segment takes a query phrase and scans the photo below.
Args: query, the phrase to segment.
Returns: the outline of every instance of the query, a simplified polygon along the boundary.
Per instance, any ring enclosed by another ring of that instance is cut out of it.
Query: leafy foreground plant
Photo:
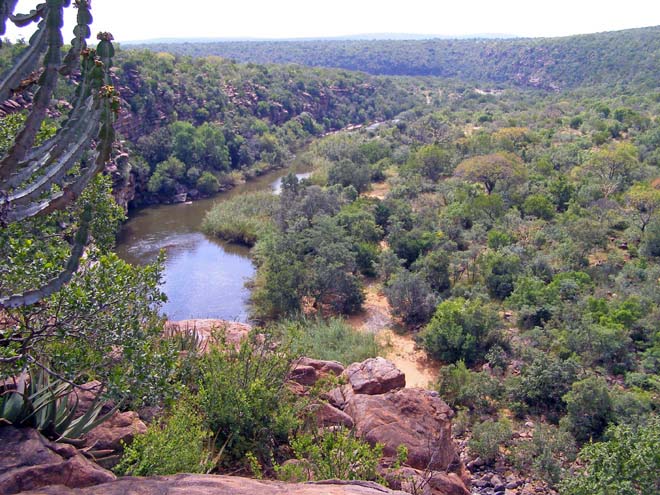
[[[78,410],[78,399],[71,384],[60,379],[52,380],[49,374],[42,370],[35,372],[24,370],[14,382],[13,387],[3,392],[0,396],[0,424],[4,423],[35,428],[48,437],[54,440],[75,443],[82,436],[105,420],[117,410],[114,408],[103,416],[99,416],[103,403],[97,398],[85,413],[76,418]]]
[[[125,453],[115,470],[116,474],[125,475],[144,476],[173,474],[185,472],[190,473],[207,473],[213,465],[212,460],[212,451],[209,445],[210,433],[205,426],[203,417],[190,396],[183,396],[178,401],[167,418],[163,421],[150,425],[145,434],[136,436],[131,445],[125,447]]]
[[[306,402],[295,398],[285,385],[294,359],[288,343],[275,340],[271,335],[253,332],[236,348],[235,344],[226,342],[221,335],[216,344],[200,361],[199,398],[201,408],[207,418],[209,428],[215,436],[217,448],[223,453],[223,464],[244,459],[247,452],[251,450],[261,461],[269,460],[275,448],[279,445],[286,443],[289,434],[299,426],[300,420],[297,413],[304,408]]]
[[[280,479],[291,481],[324,480],[329,479],[352,480],[375,480],[379,482],[383,481],[377,470],[379,461],[382,455],[383,447],[380,443],[373,446],[355,437],[353,432],[345,428],[334,430],[327,430],[317,435],[309,434],[299,434],[290,441],[295,457],[302,462],[285,464],[281,466],[275,465],[276,473]]]
[[[578,457],[585,463],[583,469],[566,477],[561,485],[562,493],[566,495],[648,495],[660,493],[660,423],[660,419],[656,416],[651,418],[646,426],[634,427],[627,425],[620,425],[610,428],[606,433],[607,440],[585,446]]]

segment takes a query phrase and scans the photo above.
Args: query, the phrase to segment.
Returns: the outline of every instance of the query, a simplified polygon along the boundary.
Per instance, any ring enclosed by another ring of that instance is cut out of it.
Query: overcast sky
[[[660,25],[660,1],[655,0],[454,0],[231,0],[92,0],[93,31],[111,31],[118,42],[158,38],[189,37],[248,37],[271,38],[321,37],[371,33],[410,33],[444,35],[463,35],[493,33],[522,36],[557,36]],[[21,11],[27,11],[36,4],[35,0],[20,0]],[[7,33],[13,38],[16,30]]]

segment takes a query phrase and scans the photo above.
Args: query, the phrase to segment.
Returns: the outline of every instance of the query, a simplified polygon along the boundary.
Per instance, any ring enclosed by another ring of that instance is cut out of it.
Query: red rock
[[[89,488],[77,489],[55,486],[25,493],[24,495],[222,495],[404,495],[405,492],[390,490],[374,482],[332,480],[321,482],[297,483],[287,483],[275,481],[264,481],[240,477],[182,474],[173,476],[145,478],[122,478],[118,480]]]
[[[369,395],[382,394],[391,390],[405,387],[405,375],[391,362],[381,357],[368,359],[361,363],[353,363],[346,369],[344,373],[347,377],[349,383],[356,394],[367,394]]]
[[[167,321],[165,329],[167,335],[173,335],[177,333],[183,333],[194,332],[199,338],[199,347],[202,352],[208,350],[209,342],[215,333],[223,333],[227,343],[238,346],[247,336],[251,330],[251,326],[243,323],[214,319],[189,319],[191,320],[171,321]]]
[[[451,435],[451,419],[454,413],[447,404],[441,400],[436,392],[411,388],[375,395],[354,394],[348,397],[344,412],[353,418],[357,435],[363,438],[372,444],[380,443],[384,445],[385,456],[395,457],[398,445],[405,445],[408,449],[408,457],[407,464],[414,468],[461,472],[461,467]]]
[[[354,424],[353,420],[349,415],[327,403],[314,405],[314,418],[320,427],[336,426],[339,425],[349,428],[353,428]]]
[[[422,471],[408,467],[404,467],[397,470],[387,473],[386,478],[390,487],[410,493],[429,495],[470,495],[470,492],[457,474],[453,473],[446,473],[435,471]]]
[[[0,428],[0,493],[8,495],[52,485],[59,485],[65,487],[86,487],[114,480],[115,476],[110,472],[101,468],[78,453],[73,446],[49,441],[33,429],[4,426]]]
[[[123,451],[122,442],[126,443],[130,443],[135,435],[145,433],[147,429],[146,425],[141,421],[137,413],[132,411],[122,412],[116,412],[108,419],[98,426],[90,431],[85,437],[85,445],[95,450],[111,450],[115,452],[119,452]]]
[[[323,374],[332,374],[338,376],[344,371],[344,367],[341,363],[334,361],[320,360],[304,357],[299,360],[299,364],[313,367],[315,369],[319,372]]]
[[[315,384],[319,377],[317,372],[315,368],[309,366],[298,364],[291,371],[289,375],[289,379],[294,382],[307,386],[311,386]]]

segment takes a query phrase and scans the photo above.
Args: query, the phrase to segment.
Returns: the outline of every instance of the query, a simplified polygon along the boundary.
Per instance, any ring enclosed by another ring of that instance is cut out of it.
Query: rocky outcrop
[[[73,446],[49,441],[33,429],[2,426],[0,430],[0,493],[7,495],[59,484],[61,492],[66,492],[68,487],[87,487],[114,480],[114,475],[85,458]]]
[[[361,363],[353,363],[345,370],[345,374],[351,387],[356,394],[370,394],[368,395],[382,394],[391,390],[405,387],[405,375],[391,362],[381,357],[367,359],[367,360]]]
[[[28,492],[24,495],[216,495],[379,495],[403,495],[404,492],[391,490],[372,482],[346,482],[338,481],[316,482],[293,484],[274,481],[263,481],[239,477],[225,476],[183,474],[174,476],[146,478],[124,478],[89,488],[73,489],[59,486],[55,486]]]

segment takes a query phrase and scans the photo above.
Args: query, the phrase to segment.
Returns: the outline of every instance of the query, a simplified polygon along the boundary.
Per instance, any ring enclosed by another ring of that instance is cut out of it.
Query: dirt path
[[[415,387],[428,388],[429,384],[436,381],[438,373],[438,366],[428,360],[424,351],[417,349],[412,336],[408,334],[404,335],[395,332],[389,304],[382,293],[380,284],[371,282],[365,288],[366,295],[363,312],[350,318],[348,322],[356,329],[377,334],[378,338],[386,345],[387,353],[384,357],[394,363],[406,375],[406,387]]]

